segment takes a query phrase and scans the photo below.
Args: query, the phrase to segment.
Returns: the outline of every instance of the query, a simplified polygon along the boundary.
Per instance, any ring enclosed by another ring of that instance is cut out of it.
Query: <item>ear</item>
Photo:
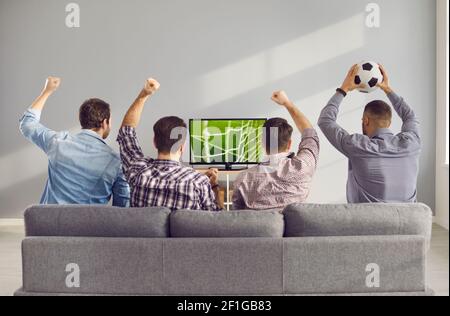
[[[181,155],[183,154],[185,150],[186,144],[182,144],[180,147],[179,151]]]
[[[363,122],[364,126],[368,126],[370,124],[370,120],[368,116],[366,115],[364,115],[363,120]]]
[[[287,147],[288,151],[291,151],[292,146],[293,142],[291,138],[288,143],[288,149]]]

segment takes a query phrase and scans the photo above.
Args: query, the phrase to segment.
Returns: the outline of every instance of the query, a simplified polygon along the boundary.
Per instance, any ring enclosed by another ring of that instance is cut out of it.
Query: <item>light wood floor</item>
[[[0,226],[0,296],[8,296],[13,294],[15,290],[21,287],[21,241],[24,235],[23,227],[19,226]],[[434,226],[432,243],[428,258],[427,274],[429,286],[440,296],[449,296],[449,232],[438,226]]]
[[[0,226],[0,296],[11,296],[15,291],[21,287],[22,281],[22,273],[21,269],[22,265],[21,260],[21,241],[24,236],[24,228],[21,226]]]

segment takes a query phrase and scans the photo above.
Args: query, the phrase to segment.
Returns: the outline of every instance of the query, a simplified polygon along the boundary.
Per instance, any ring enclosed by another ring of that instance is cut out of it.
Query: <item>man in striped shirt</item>
[[[218,170],[213,169],[204,174],[198,172],[181,164],[180,159],[184,150],[187,131],[187,125],[183,120],[177,117],[166,117],[159,120],[154,126],[154,144],[159,152],[156,160],[145,157],[137,139],[136,129],[139,124],[145,103],[159,89],[160,85],[155,79],[148,79],[143,89],[126,114],[118,138],[124,172],[131,189],[131,207],[166,207],[172,210],[194,210],[217,211],[222,210],[223,206],[219,199]]]

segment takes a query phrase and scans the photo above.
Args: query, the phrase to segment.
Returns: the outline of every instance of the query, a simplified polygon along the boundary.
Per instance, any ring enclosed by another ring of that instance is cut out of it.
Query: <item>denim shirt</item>
[[[122,171],[120,156],[111,149],[97,133],[89,130],[83,130],[74,136],[66,132],[56,132],[47,128],[40,123],[41,111],[31,109],[26,111],[20,122],[20,130],[24,137],[37,146],[46,153],[49,162],[48,171],[48,178],[40,204],[80,204],[84,205],[97,204],[108,204],[112,197],[114,206],[125,207],[129,205],[130,190]]]

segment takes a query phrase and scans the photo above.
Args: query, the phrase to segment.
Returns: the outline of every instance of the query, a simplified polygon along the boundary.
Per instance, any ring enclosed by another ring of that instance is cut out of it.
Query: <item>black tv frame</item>
[[[190,160],[189,164],[192,166],[225,166],[225,170],[229,171],[233,170],[232,166],[243,166],[258,165],[261,164],[257,162],[239,163],[233,163],[229,162],[219,163],[192,163],[192,147],[190,141],[189,142],[189,160]],[[222,118],[218,119],[214,118],[200,118],[198,119],[189,119],[189,139],[191,141],[191,123],[194,121],[266,121],[267,123],[268,119],[266,118]]]

